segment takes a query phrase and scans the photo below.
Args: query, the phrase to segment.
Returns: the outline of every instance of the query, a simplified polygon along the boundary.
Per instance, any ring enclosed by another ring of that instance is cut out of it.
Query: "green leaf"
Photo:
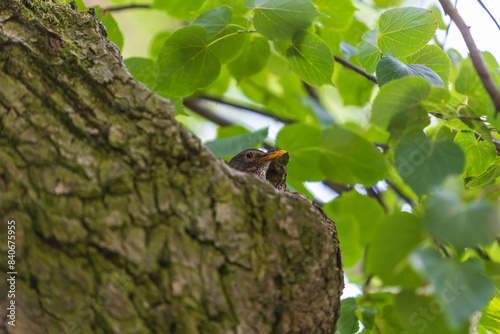
[[[370,186],[385,178],[387,171],[387,167],[385,159],[380,151],[365,139],[351,131],[341,128],[331,128],[324,131],[321,136],[324,152],[320,160],[320,167],[327,177],[334,181],[347,184],[354,184],[359,183]]]
[[[451,71],[451,61],[448,55],[442,49],[435,45],[427,45],[411,56],[406,57],[406,64],[419,64],[424,65],[434,71],[442,80],[444,84],[444,87],[448,87],[448,83]]]
[[[400,6],[402,1],[403,0],[375,0],[376,5],[381,8],[389,7],[393,7]]]
[[[407,76],[419,76],[427,80],[432,85],[443,86],[443,82],[439,76],[432,70],[424,65],[416,64],[405,65],[403,62],[393,57],[385,56],[380,61],[377,66],[376,72],[378,84],[380,87],[393,80]]]
[[[332,83],[332,77],[334,69],[334,58],[330,49],[324,41],[319,37],[306,31],[299,31],[294,36],[291,44],[287,51],[287,57],[294,72],[304,81],[308,84],[314,86],[319,86]]]
[[[367,330],[368,331],[374,329],[375,319],[378,312],[376,307],[364,305],[360,307],[362,319],[361,320],[366,331]]]
[[[205,145],[215,156],[219,158],[223,158],[234,155],[246,149],[255,147],[267,137],[268,132],[268,128],[265,128],[258,131],[246,134],[239,135],[234,137],[217,139],[209,142],[205,143]]]
[[[443,305],[444,301],[438,296],[435,298],[421,294],[417,294],[413,291],[403,291],[396,296],[395,304],[399,320],[405,329],[404,333],[425,334],[434,334],[438,333],[455,334],[468,334],[469,332],[467,323],[456,329],[450,329],[443,313]]]
[[[442,16],[441,11],[438,7],[433,5],[429,7],[433,14],[439,22],[438,27],[439,29],[446,30],[447,28],[448,27],[444,24]]]
[[[340,334],[352,334],[356,333],[359,329],[359,321],[356,314],[358,307],[357,303],[355,298],[347,298],[341,301],[341,305],[342,313],[337,325],[337,332]]]
[[[379,34],[377,43],[382,52],[385,56],[402,57],[408,56],[416,52],[427,44],[433,36],[437,25],[437,21],[430,10],[413,7],[405,7],[388,10],[382,14],[379,21]]]
[[[162,10],[166,12],[171,16],[184,20],[192,18],[196,16],[196,12],[203,4],[205,0],[154,0],[153,3],[152,8]]]
[[[497,156],[495,145],[486,141],[482,141],[476,138],[473,132],[459,132],[453,140],[460,145],[466,156],[466,163],[464,177],[477,176],[483,173],[495,160]]]
[[[419,77],[405,77],[391,82],[383,86],[375,98],[372,105],[370,121],[383,129],[387,129],[393,116],[402,113],[416,114],[421,108],[421,103],[426,99],[430,92],[431,87],[427,80]]]
[[[461,174],[465,164],[465,160],[463,152],[457,144],[450,140],[436,141],[432,141],[421,131],[411,131],[402,137],[397,147],[396,147],[394,156],[396,168],[398,172],[406,183],[414,190],[417,195],[427,194],[433,191],[436,187],[440,186],[447,176],[454,174]]]
[[[198,89],[202,89],[210,85],[218,76],[220,72],[220,64],[216,56],[207,48],[205,29],[199,26],[195,25],[179,29],[172,34],[166,41],[159,55],[156,66],[157,70],[157,75],[155,91],[163,93],[170,96],[181,97],[188,96]]]
[[[291,159],[287,166],[289,174],[293,174],[295,179],[306,181],[322,181],[325,177],[319,166],[319,162],[322,150],[320,136],[321,130],[314,126],[300,123],[285,126],[279,133],[276,142],[277,146],[290,153]]]
[[[467,247],[471,247],[479,245],[485,245],[494,241],[500,230],[498,215],[493,204],[487,201],[475,202],[469,204],[463,203],[459,197],[455,193],[440,191],[428,199],[427,208],[424,218],[424,223],[430,235],[445,243],[453,245],[457,250],[461,251]]]
[[[253,20],[256,30],[265,37],[272,40],[291,40],[295,32],[308,27],[315,19],[321,15],[310,0],[253,0],[248,7],[253,9],[255,14]]]
[[[124,60],[125,65],[134,79],[141,82],[150,89],[154,86],[155,78],[155,63],[152,59],[146,58],[136,57],[132,57]]]
[[[491,300],[486,308],[482,312],[481,318],[479,324],[492,333],[496,334],[500,334],[500,297],[497,295]]]
[[[315,4],[318,11],[329,16],[320,18],[320,22],[324,25],[337,30],[343,30],[347,29],[353,18],[353,14],[356,10],[351,0],[337,0],[333,1],[329,0],[313,0],[314,4]]]
[[[162,31],[153,37],[149,50],[149,54],[152,59],[157,59],[160,52],[165,42],[171,34],[170,32],[166,31]]]
[[[455,87],[456,91],[462,94],[467,95],[472,95],[479,94],[484,91],[484,87],[474,67],[470,58],[466,58],[460,65],[459,73],[455,81]]]
[[[350,105],[363,106],[367,104],[371,98],[373,89],[376,85],[371,81],[351,70],[341,65],[337,67],[336,78],[335,77],[336,86],[340,94],[345,105]]]
[[[471,180],[467,183],[467,188],[473,189],[476,188],[482,187],[490,184],[494,182],[496,178],[500,176],[500,157],[497,157],[494,163],[482,174]]]
[[[123,34],[120,29],[117,22],[109,11],[97,17],[103,24],[106,28],[107,34],[107,38],[111,41],[116,44],[119,49],[123,52],[124,40]]]
[[[243,78],[251,76],[262,70],[265,66],[268,60],[270,53],[269,41],[263,37],[251,35],[246,42],[241,53],[238,58],[231,62],[227,65],[230,72],[235,79],[239,81]]]
[[[339,236],[342,241],[343,259],[344,267],[348,268],[357,264],[366,245],[373,239],[373,235],[384,215],[383,209],[375,199],[360,194],[355,191],[345,192],[345,193],[326,204],[323,208],[326,213],[331,217],[335,217],[335,221]],[[363,207],[363,211],[358,209]]]
[[[223,6],[206,11],[194,20],[190,25],[198,25],[203,27],[206,31],[206,36],[209,46],[209,50],[213,52],[218,58],[221,63],[225,63],[237,57],[241,51],[246,40],[246,34],[237,32],[242,28],[231,24],[233,14],[231,8],[227,6]]]
[[[421,273],[423,277],[427,278],[434,287],[436,297],[440,297],[443,301],[442,305],[450,327],[453,329],[465,323],[474,312],[481,309],[488,301],[491,297],[494,291],[494,287],[490,280],[481,275],[483,268],[481,261],[475,258],[471,258],[464,262],[458,262],[452,259],[443,259],[436,251],[430,250],[421,250],[412,257],[412,263],[417,270]]]
[[[371,73],[375,72],[378,63],[381,57],[381,52],[376,43],[376,37],[379,33],[378,29],[364,33],[363,40],[357,47],[358,56],[358,60],[365,69],[367,73]]]
[[[424,239],[421,225],[419,219],[414,215],[403,212],[396,212],[379,224],[372,239],[367,255],[366,266],[367,271],[380,277],[386,286],[400,286],[408,288],[415,288],[419,286],[421,281],[409,264],[409,255],[420,243]]]

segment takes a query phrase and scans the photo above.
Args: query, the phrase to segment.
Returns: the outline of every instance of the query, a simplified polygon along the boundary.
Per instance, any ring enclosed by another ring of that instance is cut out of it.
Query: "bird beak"
[[[278,158],[288,152],[283,150],[282,150],[278,150],[280,151],[273,152],[268,155],[261,157],[263,158],[258,159],[258,161],[262,161],[266,162],[268,161],[272,161]]]

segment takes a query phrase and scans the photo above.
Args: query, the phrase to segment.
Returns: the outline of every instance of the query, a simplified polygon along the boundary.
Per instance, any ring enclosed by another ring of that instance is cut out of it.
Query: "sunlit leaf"
[[[308,27],[318,17],[322,15],[316,8],[310,0],[253,0],[248,2],[247,7],[252,8],[255,14],[253,21],[257,31],[267,38],[273,40],[291,40],[295,32]]]
[[[316,7],[321,13],[328,15],[328,17],[324,17],[320,18],[320,22],[326,26],[335,29],[339,30],[343,30],[347,29],[350,23],[353,18],[353,15],[356,9],[353,4],[351,0],[337,0],[333,1],[329,0],[313,0]]]
[[[358,56],[358,60],[368,73],[372,73],[375,72],[378,63],[381,57],[381,52],[376,43],[376,37],[379,33],[378,29],[367,32],[363,35],[363,40],[357,47]]]
[[[245,77],[247,77],[255,74],[262,70],[265,66],[269,57],[270,52],[269,41],[263,37],[251,35],[247,40],[239,57],[227,65],[230,72],[238,81]]]
[[[476,139],[474,133],[470,132],[460,132],[456,135],[455,140],[460,146],[464,152],[466,157],[465,176],[477,176],[486,171],[486,170],[495,160],[497,156],[495,145],[489,142]]]
[[[465,164],[464,154],[459,146],[451,140],[436,141],[432,141],[421,131],[412,131],[401,138],[399,143],[396,148],[394,158],[397,170],[405,182],[419,195],[428,194],[432,192],[436,187],[440,186],[447,176],[455,174],[461,174]]]
[[[157,70],[157,76],[154,90],[172,96],[177,96],[181,97],[190,95],[197,89],[201,89],[206,87],[212,83],[217,77],[220,71],[220,64],[216,56],[207,48],[206,34],[205,29],[197,25],[193,25],[179,29],[167,39],[159,55],[156,66]]]
[[[350,184],[361,183],[367,186],[373,185],[384,178],[387,172],[387,167],[386,162],[381,152],[374,146],[365,139],[351,131],[341,128],[331,128],[324,131],[321,136],[324,152],[320,160],[320,167],[327,177],[332,180],[342,183]]]
[[[437,21],[430,10],[413,7],[404,7],[388,10],[382,14],[379,21],[379,34],[377,44],[385,56],[401,57],[408,56],[416,52],[427,44],[434,34],[437,26]]]
[[[334,58],[332,52],[323,40],[319,37],[306,31],[299,31],[294,36],[291,44],[287,51],[287,57],[293,70],[298,74],[300,78],[310,85],[315,86],[319,86],[332,83],[332,78],[334,67]]]

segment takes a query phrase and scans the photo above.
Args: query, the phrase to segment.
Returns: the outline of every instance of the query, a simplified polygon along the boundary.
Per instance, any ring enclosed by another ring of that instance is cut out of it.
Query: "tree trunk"
[[[1,322],[0,329],[12,333],[333,333],[340,313],[340,296],[343,286],[341,255],[334,223],[307,199],[295,194],[277,191],[266,181],[232,170],[215,157],[189,132],[176,122],[171,104],[130,77],[115,45],[106,39],[106,30],[91,12],[79,12],[55,0],[33,1],[1,0],[0,5],[0,217],[1,221],[0,266],[3,272],[15,271],[15,327]],[[7,267],[7,221],[15,220],[15,269]],[[7,298],[5,279],[1,283],[0,309],[4,312],[13,298]]]

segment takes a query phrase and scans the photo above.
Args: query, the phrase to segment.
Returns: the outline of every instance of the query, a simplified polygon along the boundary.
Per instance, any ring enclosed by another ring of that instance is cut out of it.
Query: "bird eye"
[[[252,159],[254,155],[253,154],[252,152],[248,152],[246,155],[246,156],[248,159]]]

